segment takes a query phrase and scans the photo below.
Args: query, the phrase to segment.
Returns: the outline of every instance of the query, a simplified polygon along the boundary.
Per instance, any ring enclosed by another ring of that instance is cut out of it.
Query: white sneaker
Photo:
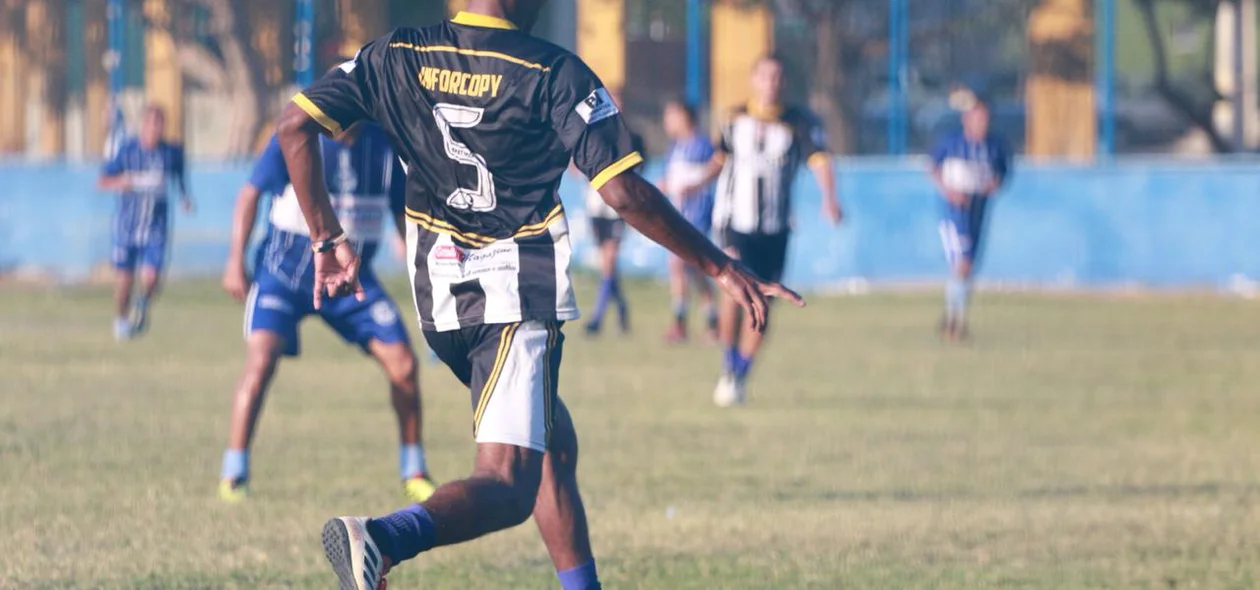
[[[714,391],[713,398],[714,403],[719,407],[725,408],[734,406],[742,403],[742,385],[738,384],[733,376],[728,373],[724,373],[720,378]]]
[[[123,318],[119,318],[114,320],[113,331],[115,342],[124,342],[132,339],[133,335],[130,320]]]
[[[377,546],[366,529],[367,518],[359,517],[340,517],[329,520],[324,526],[322,538],[325,553],[339,579],[339,590],[377,590],[382,577],[383,558]]]

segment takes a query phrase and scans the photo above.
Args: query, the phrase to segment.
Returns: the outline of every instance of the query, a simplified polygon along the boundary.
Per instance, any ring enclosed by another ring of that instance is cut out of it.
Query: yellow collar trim
[[[508,20],[493,16],[476,13],[461,11],[454,16],[451,20],[452,23],[468,26],[509,30],[516,30],[518,27]]]
[[[777,104],[762,108],[753,101],[747,102],[747,110],[748,114],[756,118],[761,119],[770,120],[779,118],[783,112],[782,105]]]

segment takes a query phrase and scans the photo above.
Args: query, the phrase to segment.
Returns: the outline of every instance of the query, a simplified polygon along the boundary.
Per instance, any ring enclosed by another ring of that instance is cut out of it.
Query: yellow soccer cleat
[[[221,480],[219,487],[219,498],[224,502],[232,504],[240,503],[244,501],[248,498],[248,483],[244,480]]]
[[[410,502],[420,503],[425,501],[431,497],[436,490],[436,485],[428,476],[423,475],[410,478],[403,482],[404,490],[404,495]]]

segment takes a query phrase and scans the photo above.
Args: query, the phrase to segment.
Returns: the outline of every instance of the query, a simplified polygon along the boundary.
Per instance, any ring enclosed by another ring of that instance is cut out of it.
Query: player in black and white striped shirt
[[[599,586],[576,480],[577,439],[570,416],[556,393],[562,346],[561,324],[578,316],[569,278],[570,250],[567,221],[556,190],[570,159],[627,223],[717,279],[719,285],[750,312],[755,330],[763,327],[769,297],[785,297],[800,305],[800,298],[778,284],[762,281],[715,247],[686,221],[660,192],[631,170],[641,161],[617,107],[597,77],[573,54],[521,31],[535,23],[543,0],[470,0],[467,10],[449,21],[420,29],[401,28],[363,48],[357,57],[294,98],[280,119],[278,135],[314,246],[316,308],[324,296],[362,295],[357,279],[358,258],[337,221],[323,183],[317,137],[322,132],[336,134],[359,120],[375,120],[385,129],[407,169],[408,244],[416,305],[427,342],[472,393],[476,464],[471,478],[446,483],[422,504],[379,518],[335,517],[324,526],[324,548],[344,590],[375,590],[389,568],[422,552],[516,526],[533,515],[565,590],[597,590]]]
[[[792,226],[792,197],[794,182],[802,165],[807,163],[822,189],[822,215],[834,225],[842,220],[825,132],[819,121],[805,109],[782,105],[783,64],[777,57],[767,56],[755,63],[751,80],[752,98],[747,105],[736,110],[722,131],[709,172],[692,190],[697,190],[716,177],[718,181],[714,212],[715,231],[730,255],[737,257],[762,279],[778,282],[786,265],[787,246]],[[723,371],[714,395],[715,404],[729,406],[743,403],[746,397],[744,383],[765,336],[758,330],[740,329],[739,306],[727,299],[720,308],[719,332],[724,351]]]

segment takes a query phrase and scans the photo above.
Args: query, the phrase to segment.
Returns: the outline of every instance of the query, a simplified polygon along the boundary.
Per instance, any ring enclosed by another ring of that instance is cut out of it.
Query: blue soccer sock
[[[741,353],[737,353],[734,362],[733,374],[736,380],[743,383],[751,369],[753,363],[754,357],[750,356],[745,356]]]
[[[422,446],[418,444],[404,444],[400,446],[399,462],[400,478],[404,480],[423,475],[427,475],[427,464],[425,454]]]
[[[607,309],[608,304],[615,295],[616,286],[615,281],[612,277],[604,277],[601,282],[592,316],[590,321],[590,325],[595,326],[599,326]]]
[[[221,473],[221,480],[239,481],[248,479],[249,454],[248,450],[239,450],[229,449],[224,452]]]
[[[598,578],[595,562],[593,559],[584,564],[567,570],[557,571],[557,577],[561,585],[562,590],[601,590],[601,585]]]
[[[619,318],[623,327],[625,327],[628,315],[627,302],[621,291],[619,278],[613,277],[609,279],[611,282],[611,296],[616,305]]]
[[[677,298],[672,301],[672,305],[673,317],[678,324],[685,324],[688,313],[688,306],[686,300],[682,298]]]
[[[955,277],[950,279],[947,283],[946,288],[946,314],[949,319],[956,321],[962,321],[965,317],[970,295],[970,280]]]
[[[384,517],[370,519],[367,524],[368,532],[383,554],[389,557],[394,565],[415,557],[422,552],[433,548],[436,542],[436,526],[429,512],[421,505],[417,504]]]

